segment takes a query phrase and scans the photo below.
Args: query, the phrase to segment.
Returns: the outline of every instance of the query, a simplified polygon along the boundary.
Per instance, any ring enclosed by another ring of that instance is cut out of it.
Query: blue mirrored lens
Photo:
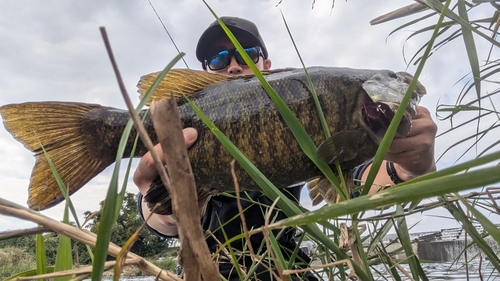
[[[223,50],[219,52],[207,61],[207,66],[212,70],[218,70],[226,68],[230,63],[231,57],[231,53],[234,53],[236,61],[241,65],[246,65],[246,63],[241,56],[236,48],[232,50]],[[262,52],[260,47],[256,46],[257,47],[250,47],[244,49],[254,63],[257,63]]]
[[[225,50],[218,52],[216,55],[209,60],[208,65],[211,70],[217,70],[222,69],[228,66],[230,60],[229,51]]]
[[[249,47],[251,48],[246,48],[244,49],[245,51],[253,62],[256,63],[258,62],[260,54],[260,51],[258,47]],[[236,57],[235,55],[237,62],[241,65],[246,65],[246,63],[242,57],[239,53],[237,49],[236,51]]]

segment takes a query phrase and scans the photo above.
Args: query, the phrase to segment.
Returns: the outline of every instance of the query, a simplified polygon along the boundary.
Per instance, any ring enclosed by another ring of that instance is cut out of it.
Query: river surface
[[[467,281],[465,280],[474,281],[500,280],[500,273],[487,261],[483,261],[482,265],[480,266],[479,260],[474,260],[468,264],[468,273],[469,279],[467,279],[467,273],[465,264],[440,263],[433,263],[421,264],[425,272],[428,279],[435,281],[446,280]],[[375,266],[376,269],[383,273],[383,276],[374,273],[374,280],[393,280],[382,265]],[[411,280],[410,278],[406,278],[401,272],[399,273],[403,280]],[[408,265],[404,264],[402,267],[410,273]]]
[[[480,265],[479,260],[474,260],[468,264],[468,271],[469,279],[467,279],[467,274],[465,264],[439,263],[433,263],[421,264],[429,280],[436,281],[446,280],[463,281],[485,281],[500,280],[500,273],[487,261],[483,261],[480,269]],[[394,280],[386,271],[383,265],[378,265],[373,268],[382,273],[381,275],[373,271],[374,280]],[[139,277],[137,278],[121,278],[121,280],[136,281],[152,281],[156,279],[153,277]],[[405,277],[403,273],[399,272],[402,280],[412,280],[409,278]],[[407,265],[400,265],[410,274],[411,274]],[[112,279],[104,279],[108,281]]]

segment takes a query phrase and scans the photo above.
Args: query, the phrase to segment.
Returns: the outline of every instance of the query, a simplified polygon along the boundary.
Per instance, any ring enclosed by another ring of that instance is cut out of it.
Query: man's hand
[[[134,182],[143,196],[147,193],[153,180],[159,175],[150,152],[148,152],[142,157],[133,177]],[[172,215],[163,215],[153,214],[147,223],[151,227],[160,233],[169,236],[176,236],[178,233],[176,218]],[[185,143],[188,148],[196,141],[198,134],[194,128],[185,128],[183,132]],[[150,213],[146,203],[142,201],[142,213],[145,219],[149,217]],[[163,152],[160,144],[157,144],[154,148],[164,163]]]
[[[418,105],[416,116],[413,118],[411,131],[406,138],[394,138],[384,160],[394,162],[394,166],[397,175],[401,180],[406,181],[435,170],[434,149],[435,138],[437,130],[437,126],[432,119],[427,108]],[[390,186],[394,184],[387,171],[385,161],[383,162],[377,174],[373,185],[370,190],[370,193],[375,193],[385,186]],[[372,165],[369,165],[363,174],[361,180],[365,182]]]
[[[159,174],[157,170],[153,159],[150,152],[147,152],[141,159],[137,168],[134,174],[133,180],[136,185],[139,189],[144,196],[147,192],[152,182]],[[195,142],[198,136],[197,131],[193,128],[187,128],[183,130],[184,138],[187,149]],[[163,155],[163,151],[159,143],[154,148],[157,153],[161,159],[164,163]]]
[[[418,105],[417,110],[417,115],[413,118],[411,131],[407,137],[403,138],[394,139],[386,155],[385,159],[394,163],[399,178],[405,181],[435,170],[434,148],[437,126],[432,119],[427,108]]]

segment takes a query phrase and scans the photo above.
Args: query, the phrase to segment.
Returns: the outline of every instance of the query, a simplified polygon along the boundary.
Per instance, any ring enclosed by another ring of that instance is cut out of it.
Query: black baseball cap
[[[251,43],[261,47],[265,59],[268,57],[267,49],[261,36],[256,25],[252,22],[241,18],[224,16],[219,18],[235,35],[237,39],[242,38],[244,35]],[[209,45],[216,39],[225,34],[224,30],[222,29],[217,20],[216,20],[204,31],[199,40],[196,49],[196,55],[198,60],[203,63],[206,58],[206,51]]]

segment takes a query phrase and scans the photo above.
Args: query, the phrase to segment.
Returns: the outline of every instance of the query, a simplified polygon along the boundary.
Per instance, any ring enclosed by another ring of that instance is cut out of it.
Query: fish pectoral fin
[[[155,91],[146,104],[150,104],[154,101],[169,98],[172,93],[176,99],[184,96],[182,95],[189,95],[201,90],[214,83],[227,80],[229,78],[220,74],[209,73],[204,71],[185,69],[173,69],[169,71],[158,85]],[[141,77],[137,85],[140,97],[142,100],[152,86],[161,72],[156,72],[154,73],[148,74]]]
[[[319,204],[324,201],[328,204],[334,204],[343,201],[341,197],[338,193],[336,189],[326,177],[318,177],[309,181],[306,185],[308,189],[310,198],[312,201],[312,205],[315,206]],[[348,170],[343,172],[343,177],[349,191],[347,196],[350,196],[351,191],[354,186],[352,174],[352,170]],[[337,178],[340,182],[340,176],[336,175]]]
[[[340,229],[339,246],[344,252],[346,252],[350,250],[351,243],[350,242],[351,239],[350,239],[353,235],[352,227],[347,226],[347,224],[345,223],[341,223],[339,229]]]
[[[172,198],[168,190],[164,185],[159,175],[150,185],[150,187],[144,197],[144,201],[145,200],[149,209],[154,213],[162,215],[173,215],[172,202]],[[204,202],[200,210],[200,214],[204,214],[206,208],[209,200],[212,197],[213,193],[210,189],[202,185],[197,187],[197,196],[198,202]]]
[[[321,143],[317,150],[317,154],[321,159],[330,164],[341,164],[345,162],[349,161],[357,157],[360,144],[358,140],[360,139],[361,134],[359,130],[348,130],[346,131],[342,131],[335,134]]]
[[[150,187],[144,197],[144,201],[145,200],[149,209],[154,213],[162,215],[173,215],[171,197],[168,191],[163,184],[160,175],[150,184]]]
[[[312,202],[313,207],[314,206],[316,206],[319,204],[323,201],[323,197],[321,195],[320,191],[318,187],[318,182],[320,179],[319,177],[313,179],[306,184],[307,187],[309,192],[309,196]]]
[[[312,205],[315,206],[319,204],[324,201],[329,204],[337,203],[339,201],[338,194],[327,178],[322,177],[320,178],[316,178],[307,183],[307,187],[309,192],[309,195],[312,201]]]

